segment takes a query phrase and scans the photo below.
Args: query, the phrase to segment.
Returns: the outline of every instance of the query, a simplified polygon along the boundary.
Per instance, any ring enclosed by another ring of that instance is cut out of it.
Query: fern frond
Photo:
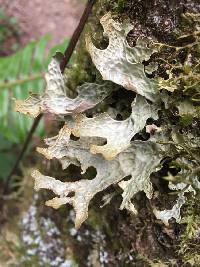
[[[43,74],[48,64],[53,53],[57,50],[63,51],[66,46],[66,41],[59,45],[51,49],[48,56],[45,56],[45,48],[49,40],[49,36],[47,35],[38,40],[30,42],[26,47],[11,56],[0,58],[0,134],[10,141],[14,143],[19,143],[23,142],[27,132],[31,125],[32,119],[26,117],[13,111],[12,104],[12,98],[23,99],[28,96],[30,91],[34,93],[41,93],[44,87],[44,83]],[[44,126],[40,125],[37,131],[38,135],[42,135]]]

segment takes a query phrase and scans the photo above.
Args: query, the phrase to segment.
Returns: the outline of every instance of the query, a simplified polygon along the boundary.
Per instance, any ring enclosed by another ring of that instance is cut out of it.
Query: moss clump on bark
[[[190,199],[190,200],[185,210],[182,222],[183,222],[184,225],[181,233],[179,241],[178,252],[184,260],[184,262],[191,264],[193,266],[199,266],[200,262],[200,247],[199,238],[200,212],[199,214],[200,206],[199,202],[200,198],[200,193],[198,193],[196,197]]]

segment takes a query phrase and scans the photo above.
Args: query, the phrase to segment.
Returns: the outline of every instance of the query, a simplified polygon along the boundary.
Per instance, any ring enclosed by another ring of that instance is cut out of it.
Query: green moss
[[[178,249],[178,253],[182,256],[184,261],[187,263],[189,263],[193,266],[199,266],[200,264],[200,249],[199,236],[200,216],[199,212],[200,208],[200,193],[198,193],[196,197],[191,198],[186,209],[185,214],[183,218],[183,223],[185,224],[185,228],[183,229],[182,234],[180,238],[180,244]]]
[[[171,98],[172,103],[177,103],[177,99],[178,97],[181,101],[187,99],[193,102],[193,104],[199,102],[199,89],[200,79],[199,75],[200,67],[199,61],[200,53],[200,33],[199,29],[200,21],[200,17],[193,13],[187,13],[182,15],[182,19],[179,26],[173,34],[175,39],[169,44],[165,43],[157,43],[160,50],[160,58],[157,59],[159,63],[160,71],[159,76],[162,71],[162,75],[165,80],[159,81],[161,88],[166,88],[174,94],[175,98]],[[165,75],[163,72],[165,69]]]
[[[95,69],[91,60],[85,47],[85,43],[84,39],[81,39],[81,41],[78,46],[73,56],[72,60],[72,64],[69,69],[64,70],[68,80],[67,82],[69,87],[73,92],[76,88],[76,87],[84,83],[85,82],[93,82],[95,79]]]
[[[129,3],[132,1],[122,0],[103,0],[102,2],[101,0],[101,5],[105,8],[111,11],[117,12],[118,14],[118,12],[122,13],[125,7],[128,3],[129,1]]]

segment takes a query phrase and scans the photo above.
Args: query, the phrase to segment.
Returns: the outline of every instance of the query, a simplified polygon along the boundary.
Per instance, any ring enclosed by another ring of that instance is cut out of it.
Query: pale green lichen
[[[143,62],[149,60],[150,57],[157,49],[148,47],[148,41],[143,39],[138,39],[135,47],[130,47],[127,42],[126,37],[128,33],[133,27],[131,24],[122,24],[114,20],[110,12],[101,18],[101,23],[104,28],[104,35],[109,38],[109,44],[107,48],[103,50],[98,49],[94,46],[92,42],[91,37],[87,36],[86,39],[86,46],[96,67],[100,72],[104,80],[109,80],[121,85],[126,89],[134,91],[150,100],[155,101],[158,96],[157,86],[154,80],[148,78],[145,73]]]
[[[95,167],[97,174],[92,180],[83,179],[73,182],[62,182],[51,177],[42,175],[38,170],[33,173],[35,181],[35,189],[38,190],[42,188],[52,190],[57,196],[45,204],[58,209],[62,204],[71,204],[74,208],[76,213],[75,224],[77,228],[85,221],[88,215],[88,209],[90,202],[95,195],[114,184],[118,184],[123,191],[121,209],[125,208],[136,213],[135,207],[131,200],[137,193],[143,191],[149,199],[153,197],[153,188],[150,178],[151,174],[157,171],[160,161],[167,156],[173,158],[172,164],[181,169],[180,173],[174,176],[174,183],[183,183],[185,188],[189,183],[193,191],[199,187],[198,174],[199,155],[198,151],[199,143],[195,146],[196,137],[194,133],[181,136],[179,130],[183,130],[180,125],[173,126],[170,122],[170,108],[174,106],[175,102],[178,106],[178,113],[180,117],[197,114],[199,108],[195,107],[188,113],[188,106],[180,100],[169,96],[168,91],[175,95],[178,89],[173,87],[171,81],[172,74],[166,82],[166,88],[161,81],[147,77],[155,68],[156,64],[151,64],[145,68],[143,61],[149,60],[152,54],[156,52],[155,47],[150,46],[149,40],[138,38],[135,47],[130,47],[127,42],[127,33],[133,27],[128,23],[121,23],[113,19],[112,15],[108,12],[101,20],[105,33],[109,39],[109,46],[103,50],[98,49],[94,46],[90,37],[86,37],[86,44],[94,64],[101,73],[103,80],[109,80],[135,93],[136,97],[132,103],[132,110],[128,119],[119,121],[106,113],[95,115],[100,110],[94,108],[98,104],[104,102],[107,96],[112,98],[110,90],[106,83],[96,84],[84,84],[77,90],[79,94],[74,100],[66,96],[66,89],[64,79],[60,71],[58,61],[54,57],[47,75],[47,89],[45,94],[34,99],[30,99],[20,106],[18,110],[27,113],[31,113],[35,116],[42,112],[49,112],[63,117],[66,123],[57,136],[45,140],[48,148],[37,148],[47,159],[57,158],[61,163],[64,170],[71,164],[81,167],[83,175],[90,166]],[[177,200],[177,204],[171,210],[161,211],[155,211],[156,216],[167,224],[172,216],[179,222],[181,218],[181,207],[187,200],[183,193]],[[151,137],[149,141],[146,135],[144,141],[134,139],[142,132],[145,136],[145,128]],[[154,124],[158,117],[158,110],[161,110],[160,123],[162,127],[158,127]],[[194,169],[182,167],[190,160]],[[158,130],[162,132],[163,139],[154,135]],[[170,89],[163,93],[158,90],[159,85],[161,89]],[[88,119],[88,113],[83,114],[88,109],[92,110]],[[73,140],[72,134],[81,138],[78,140]],[[161,104],[161,99],[164,103],[165,109]],[[151,124],[147,123],[150,118]],[[118,109],[117,104],[114,109]],[[66,117],[63,115],[71,115]]]
[[[80,166],[83,174],[91,166],[95,167],[97,174],[95,178],[91,180],[82,180],[75,182],[66,182],[64,183],[53,178],[45,176],[36,171],[32,175],[35,180],[35,188],[38,190],[42,188],[51,190],[59,196],[47,202],[47,205],[58,209],[62,205],[68,203],[74,206],[76,214],[75,224],[77,228],[84,222],[88,215],[88,207],[90,202],[94,195],[111,185],[116,184],[129,175],[132,177],[130,181],[132,187],[131,191],[129,186],[124,187],[123,200],[121,208],[129,208],[132,197],[138,192],[143,191],[145,192],[148,198],[152,198],[153,190],[150,178],[150,174],[155,171],[158,164],[161,159],[157,151],[158,147],[154,144],[150,142],[135,141],[127,149],[122,152],[113,160],[106,160],[100,155],[92,155],[89,150],[90,146],[87,142],[87,140],[80,140],[76,141],[70,140],[70,131],[66,125],[59,133],[59,135],[46,141],[49,146],[47,149],[41,148],[37,150],[48,158],[57,158],[62,164],[63,168],[67,168],[70,164],[74,164]],[[75,194],[71,198],[70,196],[71,192]],[[139,166],[143,169],[141,170],[138,166]]]
[[[132,104],[132,112],[129,118],[123,121],[118,121],[113,119],[106,113],[96,116],[92,118],[88,118],[83,115],[76,116],[74,125],[72,125],[72,132],[75,136],[80,137],[99,137],[107,139],[107,144],[101,146],[93,145],[91,147],[91,152],[95,154],[100,153],[108,160],[112,159],[121,152],[122,152],[129,147],[131,139],[145,127],[147,119],[151,118],[156,120],[158,117],[158,112],[157,107],[148,103],[144,97],[137,95],[135,99]]]
[[[58,54],[54,57],[53,57],[48,67],[48,71],[45,77],[47,85],[45,92],[43,96],[31,95],[28,99],[24,101],[18,100],[15,102],[16,108],[15,106],[16,111],[26,114],[33,117],[37,117],[41,113],[50,113],[62,116],[67,115],[73,113],[80,113],[95,106],[105,98],[110,92],[110,88],[104,84],[100,85],[93,83],[86,83],[78,87],[77,90],[78,96],[73,99],[68,97],[67,94],[69,91],[65,84],[65,76],[61,74],[60,67],[60,54]]]

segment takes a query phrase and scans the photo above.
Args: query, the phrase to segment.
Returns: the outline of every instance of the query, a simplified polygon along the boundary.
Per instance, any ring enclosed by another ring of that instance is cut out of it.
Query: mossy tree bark
[[[157,220],[152,212],[152,208],[155,200],[149,201],[144,194],[140,193],[133,199],[137,203],[139,212],[138,216],[134,216],[124,211],[123,212],[118,210],[121,201],[120,197],[116,197],[104,210],[97,208],[99,198],[97,197],[91,207],[89,218],[84,226],[81,228],[79,234],[83,237],[83,242],[76,243],[84,252],[79,258],[80,262],[86,266],[89,263],[84,259],[89,255],[95,259],[96,251],[99,251],[101,256],[98,261],[100,265],[105,266],[200,266],[199,257],[199,238],[193,234],[197,229],[200,222],[199,211],[195,203],[198,202],[199,195],[198,192],[195,198],[191,197],[182,210],[182,215],[185,223],[179,224],[171,220],[169,226],[165,226],[161,221]],[[191,51],[178,49],[175,47],[184,47],[196,40],[193,35],[195,27],[195,23],[191,17],[195,17],[199,20],[200,5],[198,1],[165,1],[167,0],[141,1],[134,0],[128,1],[110,1],[102,0],[96,5],[95,15],[92,19],[93,24],[93,31],[97,31],[95,43],[102,49],[106,47],[107,40],[101,34],[102,31],[100,25],[94,25],[94,22],[107,12],[111,11],[118,20],[122,21],[128,19],[134,25],[133,30],[129,32],[127,39],[129,45],[134,46],[138,37],[143,37],[152,38],[155,42],[163,44],[163,48],[156,55],[151,58],[151,62],[158,63],[158,69],[152,78],[162,78],[168,81],[170,70],[173,73],[174,83],[177,83],[178,72],[173,72],[171,66],[175,67],[179,64],[180,69],[184,67],[184,63],[187,59],[187,54],[191,52],[192,61],[198,60],[199,54],[195,49]],[[171,158],[164,165],[162,169],[151,177],[155,190],[161,192],[161,196],[156,200],[156,204],[162,209],[170,209],[173,205],[175,199],[170,193],[168,187],[168,182],[162,179],[170,173],[177,175],[178,170],[170,165]],[[200,134],[198,129],[199,121],[194,112],[186,123],[183,123],[179,129],[184,131],[185,136],[192,131],[197,138]],[[176,116],[176,104],[173,104],[174,111],[170,112],[163,109],[158,126],[164,122],[177,126],[180,122],[180,116]],[[191,99],[192,91],[187,95],[183,95],[183,83],[175,93],[167,92],[174,99],[174,103]],[[92,65],[86,53],[83,61],[85,65],[84,69],[87,73],[87,78],[92,81],[100,79],[98,75],[94,75],[93,67],[87,67]],[[114,97],[127,99],[127,103],[129,103],[130,94],[119,91]],[[88,230],[93,237],[92,240],[85,235]],[[199,82],[197,75],[193,83]],[[97,228],[101,235],[97,237]],[[179,38],[187,33],[188,31],[188,36]],[[191,218],[195,221],[191,224]],[[190,18],[186,19],[187,13]],[[193,106],[198,105],[193,102]],[[187,119],[182,117],[181,120]],[[187,74],[184,72],[183,76]],[[87,244],[87,250],[85,244]]]

